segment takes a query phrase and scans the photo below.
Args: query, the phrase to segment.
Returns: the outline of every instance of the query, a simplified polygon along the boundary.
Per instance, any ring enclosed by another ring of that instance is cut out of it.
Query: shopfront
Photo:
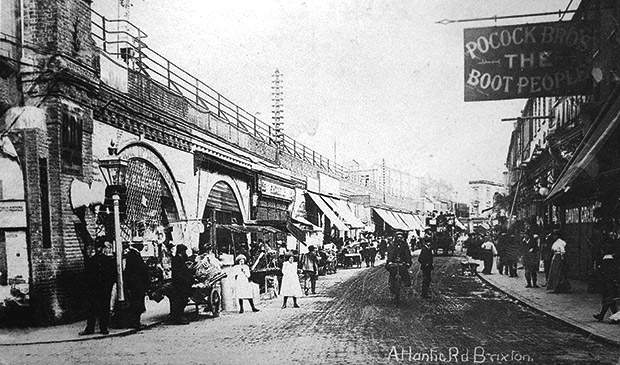
[[[620,90],[616,90],[613,96],[595,120],[569,162],[558,178],[545,202],[546,206],[545,222],[547,231],[553,228],[560,228],[564,235],[569,265],[569,278],[586,280],[594,268],[595,262],[601,258],[603,245],[611,244],[616,253],[620,252],[620,243],[618,239],[620,231],[620,162],[620,146],[617,142],[620,137]]]
[[[308,220],[314,225],[322,227],[323,231],[323,237],[324,243],[333,243],[340,247],[343,245],[345,238],[349,237],[350,233],[350,230],[346,223],[341,219],[325,201],[321,195],[313,192],[306,192],[306,208]]]
[[[204,227],[198,238],[197,248],[201,249],[209,245],[213,247],[215,254],[223,260],[225,264],[234,264],[234,256],[240,253],[248,254],[249,250],[247,233],[228,229],[228,225],[242,225],[249,220],[249,209],[251,188],[254,178],[250,165],[240,161],[230,161],[197,151],[194,155],[195,170],[198,181],[198,207],[203,209],[199,216]]]

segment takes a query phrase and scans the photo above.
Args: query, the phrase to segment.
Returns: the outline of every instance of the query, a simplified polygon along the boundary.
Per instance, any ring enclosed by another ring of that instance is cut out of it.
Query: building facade
[[[542,236],[554,229],[560,229],[567,243],[567,258],[570,278],[586,281],[600,255],[602,236],[613,232],[618,233],[617,215],[611,207],[616,205],[617,197],[615,182],[618,150],[616,126],[618,89],[618,54],[620,50],[616,28],[620,17],[620,12],[614,1],[598,0],[583,0],[570,21],[590,21],[595,28],[596,37],[592,57],[592,94],[529,99],[515,125],[512,135],[506,163],[509,174],[509,196],[514,203],[513,219],[522,227],[537,231]],[[603,233],[600,228],[609,225]]]
[[[339,181],[338,189],[327,200],[337,219],[344,220],[343,230],[351,231],[370,224],[370,205],[379,203],[389,208],[413,212],[413,182],[393,173],[381,190],[351,181],[348,170],[285,135],[274,142],[271,127],[147,47],[143,47],[144,33],[128,21],[122,41],[110,33],[113,21],[94,11],[89,0],[2,0],[0,6],[0,167],[4,173],[0,177],[0,308],[0,318],[12,307],[25,308],[35,324],[61,323],[83,318],[84,260],[92,254],[94,240],[100,237],[119,243],[141,238],[146,244],[142,256],[153,271],[163,264],[165,254],[174,244],[183,243],[195,249],[212,244],[217,254],[232,256],[247,248],[248,241],[263,227],[269,232],[283,232],[294,219],[305,219],[295,207],[303,206],[304,192],[313,190],[316,181]],[[331,234],[331,225],[323,212],[314,212],[313,223]],[[356,196],[374,197],[368,204],[346,202]],[[367,222],[360,222],[351,212],[356,210]],[[114,201],[119,202],[119,213],[115,214]]]

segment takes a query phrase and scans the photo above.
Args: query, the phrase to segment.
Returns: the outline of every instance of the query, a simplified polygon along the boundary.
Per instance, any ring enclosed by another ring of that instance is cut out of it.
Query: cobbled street
[[[3,347],[0,352],[1,364],[113,364],[117,363],[134,364],[311,364],[482,363],[580,364],[618,364],[619,348],[589,339],[564,323],[523,306],[484,284],[476,277],[459,275],[459,257],[438,257],[433,276],[432,299],[421,299],[419,293],[421,278],[417,264],[412,268],[415,292],[397,306],[391,302],[387,289],[387,273],[382,264],[372,268],[340,269],[337,274],[319,277],[317,294],[301,298],[299,310],[290,307],[282,310],[280,299],[263,302],[259,313],[225,313],[219,318],[200,318],[185,326],[160,325],[130,336],[57,344]]]

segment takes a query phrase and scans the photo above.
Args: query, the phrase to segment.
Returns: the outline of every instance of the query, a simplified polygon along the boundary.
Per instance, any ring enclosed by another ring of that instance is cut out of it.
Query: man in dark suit
[[[418,260],[420,264],[423,275],[422,290],[422,298],[431,298],[428,292],[431,281],[431,273],[434,268],[433,263],[433,254],[430,248],[430,242],[425,240],[424,239],[423,244]]]
[[[141,255],[144,246],[141,236],[133,240],[125,255],[126,265],[125,264],[124,277],[125,287],[128,295],[129,309],[128,326],[132,328],[141,328],[140,318],[142,313],[146,311],[145,302],[145,297],[149,282],[148,268]]]
[[[109,334],[108,325],[109,324],[111,295],[113,286],[116,281],[116,270],[115,261],[112,255],[112,246],[110,242],[105,240],[104,237],[99,237],[95,242],[95,254],[91,257],[87,258],[85,262],[85,277],[87,285],[87,304],[88,316],[86,329],[78,334],[80,335],[94,334],[95,324],[98,317],[99,319],[100,334]]]

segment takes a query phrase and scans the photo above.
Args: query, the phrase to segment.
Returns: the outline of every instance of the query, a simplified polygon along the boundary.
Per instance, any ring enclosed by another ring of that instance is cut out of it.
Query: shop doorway
[[[220,181],[215,184],[209,194],[203,215],[203,222],[208,222],[209,229],[206,229],[200,236],[199,243],[200,249],[207,245],[212,245],[215,253],[217,256],[224,254],[235,256],[242,253],[249,257],[249,250],[246,234],[237,232],[224,227],[222,225],[243,224],[243,218],[238,201],[230,185],[224,181]]]

